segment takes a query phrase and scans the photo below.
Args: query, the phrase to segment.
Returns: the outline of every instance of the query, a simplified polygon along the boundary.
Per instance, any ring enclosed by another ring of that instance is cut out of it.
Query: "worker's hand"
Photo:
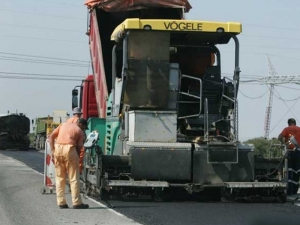
[[[51,149],[51,153],[52,161],[54,161],[54,149],[55,148]]]

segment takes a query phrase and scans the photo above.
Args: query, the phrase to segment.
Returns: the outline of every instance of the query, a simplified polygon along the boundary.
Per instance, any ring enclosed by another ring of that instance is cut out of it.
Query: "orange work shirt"
[[[78,148],[83,147],[84,135],[82,131],[79,126],[73,123],[63,123],[52,132],[49,139],[50,141],[54,141],[56,138],[56,143],[59,144],[69,144],[77,147]]]
[[[300,145],[300,127],[299,127],[295,125],[291,125],[291,126],[284,128],[282,132],[281,131],[281,135],[285,138],[286,143],[292,135],[293,136],[294,136],[299,145]],[[289,145],[289,149],[290,148],[292,149],[296,147],[293,145]]]
[[[77,122],[79,118],[75,116],[74,116],[70,118],[65,122],[70,123],[77,123]]]

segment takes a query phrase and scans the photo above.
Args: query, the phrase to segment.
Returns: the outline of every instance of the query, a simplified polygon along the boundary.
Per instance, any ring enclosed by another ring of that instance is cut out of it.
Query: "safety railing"
[[[198,99],[199,101],[199,112],[198,114],[187,115],[185,116],[178,117],[178,119],[181,119],[195,117],[199,117],[201,115],[202,107],[202,80],[199,78],[182,74],[181,79],[181,80],[185,78],[193,80],[198,81],[200,85],[199,92],[199,96],[191,94],[188,92],[183,92],[179,91],[180,94],[183,95],[188,96],[192,98]],[[198,103],[198,102],[190,101],[179,101],[179,103],[185,104]]]

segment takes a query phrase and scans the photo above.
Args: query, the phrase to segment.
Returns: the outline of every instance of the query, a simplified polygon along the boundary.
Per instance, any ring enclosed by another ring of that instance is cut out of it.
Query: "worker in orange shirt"
[[[82,112],[80,107],[77,107],[73,109],[73,117],[70,118],[66,121],[69,123],[76,123],[78,119],[80,119],[82,115]]]
[[[290,195],[297,194],[299,186],[300,160],[300,149],[298,148],[300,145],[300,127],[296,126],[296,120],[292,118],[288,119],[288,127],[284,128],[280,134],[279,133],[278,139],[283,143],[287,145],[288,151],[288,168],[290,168],[294,171],[289,171],[288,174],[288,179],[290,180],[288,186],[288,191],[287,189],[288,195]],[[289,143],[290,136],[294,136],[299,145],[298,147],[293,145]]]
[[[85,119],[81,118],[76,124],[72,123],[64,123],[55,129],[49,137],[49,141],[51,150],[55,160],[56,184],[56,189],[57,203],[60,209],[68,208],[65,197],[65,193],[66,177],[68,173],[68,175],[71,191],[73,207],[75,209],[85,209],[89,208],[89,205],[83,203],[80,194],[80,169],[79,164],[82,163],[84,151],[83,144],[84,137],[83,130],[87,127],[87,122]]]

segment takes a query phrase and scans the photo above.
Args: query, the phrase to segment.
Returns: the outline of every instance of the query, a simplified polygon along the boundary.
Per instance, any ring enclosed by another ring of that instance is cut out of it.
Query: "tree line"
[[[278,158],[282,157],[282,152],[284,149],[279,140],[276,138],[267,139],[263,137],[258,137],[256,138],[250,139],[244,142],[244,143],[249,144],[253,144],[254,146],[254,151],[255,155],[262,157],[269,158]]]

